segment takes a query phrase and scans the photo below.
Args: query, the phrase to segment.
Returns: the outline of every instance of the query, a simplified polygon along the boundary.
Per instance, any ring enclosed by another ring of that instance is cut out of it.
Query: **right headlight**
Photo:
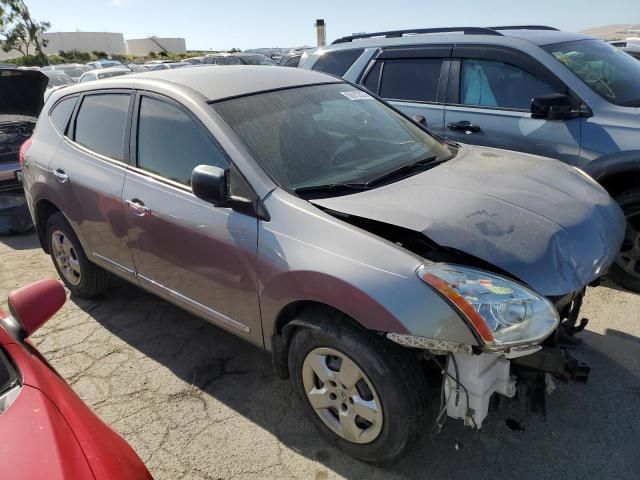
[[[503,350],[516,346],[538,344],[549,336],[558,326],[559,316],[554,306],[546,299],[523,285],[498,275],[477,269],[457,265],[437,263],[421,266],[416,272],[419,277],[446,298],[452,305],[468,322],[482,339],[489,350]]]

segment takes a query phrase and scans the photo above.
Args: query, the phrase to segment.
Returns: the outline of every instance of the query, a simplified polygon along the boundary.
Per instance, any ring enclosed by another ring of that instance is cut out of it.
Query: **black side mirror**
[[[536,119],[559,120],[575,117],[571,100],[567,95],[555,93],[537,97],[534,98],[531,103],[531,117]]]
[[[420,115],[415,115],[411,117],[414,121],[426,127],[427,126],[427,122],[424,116]]]
[[[223,206],[228,203],[230,199],[229,186],[229,170],[213,166],[204,165],[200,165],[193,170],[191,178],[191,187],[195,196],[203,200],[211,203],[215,206]]]

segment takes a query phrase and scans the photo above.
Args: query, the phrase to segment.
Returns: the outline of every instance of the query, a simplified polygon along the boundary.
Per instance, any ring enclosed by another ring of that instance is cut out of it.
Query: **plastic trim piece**
[[[403,334],[387,333],[387,338],[401,345],[409,347],[441,352],[451,352],[456,353],[463,352],[471,354],[473,349],[470,345],[460,344],[443,340]]]

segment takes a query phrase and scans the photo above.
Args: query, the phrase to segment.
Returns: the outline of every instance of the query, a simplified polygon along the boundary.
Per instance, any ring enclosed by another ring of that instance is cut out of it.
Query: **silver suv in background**
[[[532,25],[482,28],[476,27],[420,29],[360,34],[342,38],[305,56],[301,63],[301,67],[333,74],[362,85],[411,116],[418,116],[435,133],[453,141],[512,150],[555,158],[584,170],[600,183],[620,204],[628,221],[628,232],[610,276],[624,287],[640,292],[640,62],[609,44],[584,35],[560,31],[550,27]]]
[[[493,393],[513,398],[520,371],[547,372],[581,378],[588,372],[567,357],[560,344],[584,325],[575,325],[587,284],[596,284],[614,260],[624,235],[624,216],[603,188],[581,171],[551,159],[483,147],[463,146],[443,141],[394,108],[336,77],[292,68],[246,66],[220,68],[191,68],[144,73],[78,85],[54,92],[46,104],[25,160],[25,190],[43,249],[50,254],[57,271],[73,294],[91,298],[106,291],[110,275],[117,275],[271,352],[278,375],[291,379],[312,422],[328,440],[352,456],[371,463],[395,462],[425,427],[426,366],[433,363],[444,376],[440,423],[448,416],[480,429]],[[522,388],[544,389],[545,374],[521,377]]]

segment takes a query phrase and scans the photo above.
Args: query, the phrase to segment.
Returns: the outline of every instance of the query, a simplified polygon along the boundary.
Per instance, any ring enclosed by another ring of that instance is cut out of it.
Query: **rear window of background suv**
[[[342,77],[362,54],[365,49],[352,49],[350,50],[342,50],[326,52],[319,57],[315,64],[311,67],[313,71],[318,71]]]

